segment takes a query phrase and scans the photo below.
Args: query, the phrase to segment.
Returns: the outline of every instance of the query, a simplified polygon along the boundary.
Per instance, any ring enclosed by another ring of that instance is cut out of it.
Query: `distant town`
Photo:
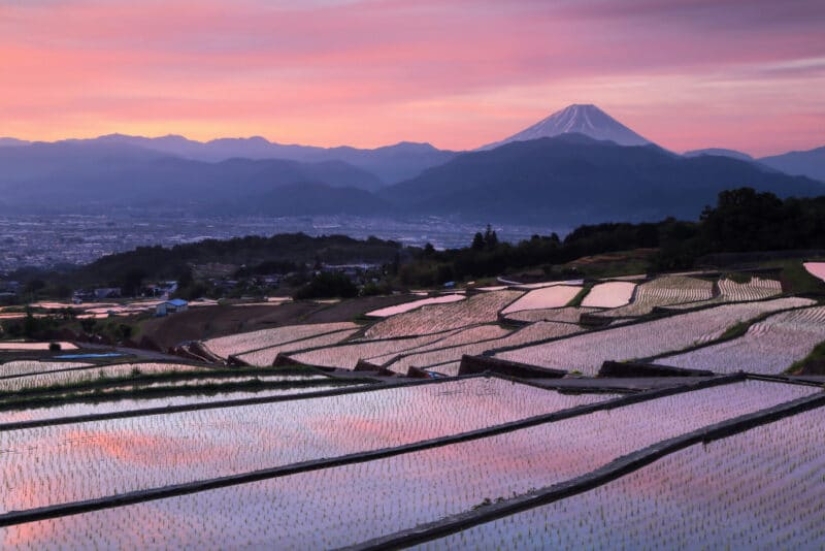
[[[383,239],[393,239],[405,245],[420,246],[430,243],[439,249],[469,246],[468,238],[483,225],[431,217],[407,220],[393,220],[347,216],[310,216],[286,218],[209,218],[188,216],[182,213],[161,216],[142,213],[130,215],[0,215],[0,274],[27,267],[46,268],[69,264],[76,265],[89,263],[105,255],[132,250],[139,246],[161,245],[168,246],[210,239],[224,239],[250,235],[267,236],[279,233],[303,232],[311,236],[342,234],[361,239],[374,235]],[[548,234],[559,229],[542,227],[509,225],[497,230],[503,240],[512,241],[528,238],[534,234]]]

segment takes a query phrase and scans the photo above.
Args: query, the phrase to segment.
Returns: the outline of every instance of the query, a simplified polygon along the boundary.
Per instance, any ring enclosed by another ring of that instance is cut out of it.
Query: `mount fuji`
[[[483,146],[478,150],[489,150],[513,142],[526,141],[572,133],[583,134],[593,139],[610,141],[623,146],[632,146],[649,145],[651,142],[616,120],[593,104],[573,104],[555,113],[524,130],[503,140]]]

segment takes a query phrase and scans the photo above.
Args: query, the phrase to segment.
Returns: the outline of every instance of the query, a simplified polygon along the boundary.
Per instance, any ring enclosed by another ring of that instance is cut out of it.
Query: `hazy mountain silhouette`
[[[825,182],[825,146],[806,151],[797,151],[791,152],[781,155],[765,157],[758,159],[759,162],[765,165],[788,174],[806,176],[820,181]]]
[[[263,137],[237,138],[222,138],[206,142],[193,141],[181,136],[173,135],[155,138],[112,134],[89,140],[79,140],[86,143],[122,144],[136,146],[188,159],[215,162],[236,158],[260,160],[265,159],[278,159],[308,162],[342,161],[378,176],[382,182],[389,184],[416,176],[426,169],[444,163],[455,156],[455,152],[438,150],[429,144],[404,142],[374,149],[361,149],[345,146],[330,148],[296,145],[284,145],[270,142]]]
[[[707,148],[695,150],[687,151],[683,153],[683,157],[695,157],[707,155],[708,156],[720,156],[732,158],[744,161],[752,162],[756,161],[753,157],[745,153],[730,149],[722,148]]]
[[[418,177],[380,191],[378,195],[413,212],[440,214],[459,214],[477,219],[543,222],[550,224],[575,224],[622,220],[635,221],[660,219],[667,216],[696,219],[705,205],[715,204],[718,192],[747,185],[761,191],[771,191],[783,197],[791,195],[805,196],[825,194],[825,186],[812,180],[764,170],[754,164],[720,156],[681,157],[653,145],[629,147],[606,141],[598,141],[580,134],[564,134],[556,137],[510,143],[495,149],[463,154],[442,166],[428,170]]]
[[[343,211],[356,201],[344,201],[344,195],[353,194],[362,199],[364,190],[376,190],[384,185],[376,176],[340,161],[301,163],[296,161],[233,159],[215,163],[184,159],[149,149],[122,143],[87,141],[81,142],[37,143],[22,147],[0,147],[0,206],[14,210],[85,211],[116,206],[134,208],[151,208],[161,206],[198,210],[224,206],[238,204],[248,197],[274,197],[280,187],[311,183],[316,193],[319,207],[326,201],[327,188],[341,187],[348,191],[336,192]],[[288,192],[296,193],[293,186]]]

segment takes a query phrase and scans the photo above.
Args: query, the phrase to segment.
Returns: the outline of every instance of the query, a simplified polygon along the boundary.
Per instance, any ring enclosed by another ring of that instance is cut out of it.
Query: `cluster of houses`
[[[159,303],[155,307],[155,315],[159,317],[165,316],[173,313],[185,311],[188,307],[188,302],[181,299],[169,299],[170,295],[177,291],[177,282],[173,281],[167,281],[145,288],[142,294],[145,297],[149,297],[167,299]],[[73,293],[72,302],[76,304],[109,300],[122,298],[122,289],[113,287],[111,288],[99,288],[78,290]]]

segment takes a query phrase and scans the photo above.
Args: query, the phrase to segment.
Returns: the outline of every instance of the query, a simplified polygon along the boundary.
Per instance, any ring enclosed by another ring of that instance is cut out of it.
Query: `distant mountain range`
[[[564,134],[556,137],[510,143],[495,149],[461,155],[441,166],[426,171],[418,177],[381,190],[379,195],[391,202],[405,205],[406,210],[424,213],[464,213],[483,219],[528,220],[533,223],[545,220],[549,225],[562,224],[570,225],[599,221],[634,221],[655,220],[670,216],[695,220],[705,205],[715,204],[718,193],[726,189],[746,186],[783,196],[808,196],[825,194],[825,184],[802,177],[794,177],[763,168],[755,164],[721,156],[701,156],[686,158],[668,152],[654,145],[625,147],[606,141],[598,141],[581,134]]]
[[[92,155],[99,146],[131,146],[185,159],[209,162],[218,162],[236,158],[256,160],[275,159],[314,163],[341,161],[373,174],[386,184],[391,184],[420,174],[424,169],[444,163],[455,156],[456,152],[439,150],[428,144],[404,142],[374,149],[359,149],[346,146],[330,148],[296,145],[284,145],[270,142],[263,137],[239,138],[223,138],[205,142],[199,142],[175,135],[153,138],[115,134],[111,134],[92,139],[72,139],[50,144],[56,146],[87,146]],[[26,142],[10,138],[0,138],[0,146],[46,145],[41,142]]]
[[[704,205],[714,204],[719,190],[747,186],[785,196],[825,195],[825,148],[759,159],[728,149],[707,149],[676,155],[650,142],[593,105],[572,105],[515,135],[472,152],[441,151],[428,144],[404,143],[375,149],[329,148],[276,144],[259,137],[219,139],[203,143],[176,136],[148,138],[115,134],[92,139],[49,143],[0,138],[0,212],[93,212],[107,209],[181,211],[197,214],[284,216],[314,214],[452,214],[479,221],[524,221],[571,225],[612,220],[652,220],[668,216],[696,218]]]
[[[820,181],[825,182],[825,146],[807,151],[800,151],[790,152],[782,155],[766,157],[758,159],[758,162],[785,173],[793,175],[803,175]]]
[[[694,150],[685,152],[681,155],[685,157],[714,156],[719,156],[728,157],[744,161],[751,162],[756,161],[753,157],[745,153],[734,150],[722,148],[708,148],[706,149]]]

